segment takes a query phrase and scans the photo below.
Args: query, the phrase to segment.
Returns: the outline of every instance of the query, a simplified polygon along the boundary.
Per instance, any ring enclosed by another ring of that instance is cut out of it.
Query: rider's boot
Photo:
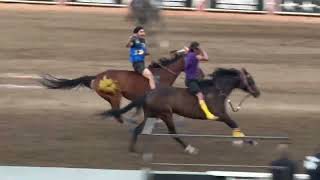
[[[217,120],[219,117],[216,116],[211,113],[208,108],[204,100],[200,100],[199,103],[202,110],[205,114],[207,119],[212,120]]]

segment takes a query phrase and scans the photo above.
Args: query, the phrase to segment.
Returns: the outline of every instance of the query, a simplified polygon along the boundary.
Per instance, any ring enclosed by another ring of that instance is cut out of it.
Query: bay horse
[[[173,119],[173,113],[177,114],[181,116],[196,119],[206,120],[206,117],[199,105],[196,97],[192,95],[186,88],[168,87],[164,87],[156,89],[133,101],[122,109],[112,110],[103,113],[102,115],[106,117],[112,116],[117,117],[133,108],[144,110],[144,119],[134,130],[130,143],[129,150],[133,152],[135,151],[135,145],[138,139],[138,135],[142,132],[146,121],[149,117],[160,118],[166,125],[170,134],[177,134]],[[237,123],[228,115],[225,104],[227,98],[236,87],[251,95],[256,98],[260,96],[260,91],[256,85],[253,78],[246,69],[242,68],[241,70],[235,69],[230,69],[218,68],[211,74],[209,79],[202,80],[199,82],[206,101],[211,112],[213,112],[218,117],[217,121],[226,123],[233,131],[233,137],[241,137],[246,136],[241,132]],[[190,145],[188,145],[177,136],[172,137],[184,148],[186,152],[193,153],[196,149]]]
[[[94,76],[84,76],[77,78],[73,79],[57,78],[51,75],[42,76],[42,79],[40,79],[40,83],[44,86],[50,89],[70,89],[74,88],[78,86],[84,86],[89,88],[95,90],[97,94],[110,103],[112,109],[119,109],[121,104],[122,97],[132,100],[139,97],[144,95],[146,91],[150,91],[148,80],[141,75],[133,71],[123,70],[116,70],[107,70],[98,74]],[[171,86],[174,82],[178,76],[184,69],[184,54],[173,53],[176,51],[171,51],[173,57],[169,58],[160,58],[158,62],[154,62],[148,66],[156,77],[160,77],[159,84],[161,86]],[[120,116],[116,118],[118,122],[123,123],[123,120]],[[200,69],[200,76],[203,77],[203,73]]]

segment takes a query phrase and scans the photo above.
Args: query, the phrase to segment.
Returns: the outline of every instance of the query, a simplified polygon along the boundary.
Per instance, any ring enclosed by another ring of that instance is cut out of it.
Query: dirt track
[[[248,135],[286,135],[293,139],[291,148],[294,159],[301,161],[305,155],[312,153],[318,142],[320,86],[319,74],[320,62],[320,19],[315,18],[274,16],[205,13],[191,12],[175,15],[171,11],[165,13],[169,29],[168,36],[171,49],[181,48],[191,40],[198,40],[209,53],[210,62],[202,65],[205,72],[210,73],[216,67],[246,67],[253,75],[262,92],[261,98],[249,100],[241,111],[232,115]],[[123,126],[112,120],[103,121],[96,115],[109,107],[107,103],[90,90],[57,91],[40,89],[8,89],[0,88],[0,137],[1,141],[0,158],[0,165],[49,166],[102,168],[137,169],[141,168],[141,157],[127,152],[129,133],[127,126]],[[93,75],[106,69],[131,69],[127,59],[127,50],[124,46],[132,26],[123,20],[125,11],[121,9],[88,8],[47,6],[14,5],[0,4],[1,43],[0,48],[0,73],[16,73],[31,74],[48,73],[64,77],[78,77],[84,75]],[[229,141],[215,141],[204,139],[186,139],[201,150],[199,156],[191,156],[183,153],[179,146],[170,138],[162,138],[152,145],[156,152],[156,160],[164,162],[234,164],[267,165],[275,156],[274,148],[277,143],[269,142],[262,142],[255,147],[234,148]],[[222,123],[187,120],[179,123],[178,129],[180,133],[231,134],[230,130]],[[22,80],[10,78],[0,78],[0,83],[37,84],[31,80]],[[204,168],[184,168],[154,167],[158,169],[185,170],[209,170]],[[238,101],[244,93],[235,92],[232,99]],[[176,82],[176,86],[183,86],[182,75]],[[141,139],[139,147],[149,141]],[[166,55],[164,49],[161,55]],[[159,131],[166,132],[161,127]]]

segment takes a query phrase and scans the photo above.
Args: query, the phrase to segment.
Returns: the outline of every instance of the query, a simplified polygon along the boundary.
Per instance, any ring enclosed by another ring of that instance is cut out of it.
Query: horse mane
[[[213,73],[209,74],[209,79],[200,80],[199,82],[199,86],[202,88],[205,88],[213,86],[218,78],[226,77],[227,76],[231,77],[238,76],[240,72],[240,71],[234,68],[228,68],[230,69],[224,68],[217,68]]]
[[[175,54],[175,57],[171,58],[163,57],[159,58],[158,62],[153,62],[147,67],[150,68],[161,68],[161,66],[165,66],[165,67],[169,65],[174,63],[180,59],[178,58],[180,58],[184,55]],[[175,53],[176,51],[175,49],[174,51],[170,51],[170,53]]]
[[[215,71],[209,75],[212,79],[221,77],[226,76],[235,76],[239,75],[240,71],[238,69],[232,68],[219,68],[215,69]]]

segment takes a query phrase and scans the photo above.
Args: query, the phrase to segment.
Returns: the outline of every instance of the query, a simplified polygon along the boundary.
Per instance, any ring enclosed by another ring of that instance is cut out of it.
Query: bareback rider
[[[149,80],[149,84],[151,89],[155,89],[156,87],[153,74],[152,73],[149,69],[145,67],[145,56],[150,55],[147,51],[146,43],[145,38],[146,35],[143,27],[139,26],[137,26],[133,31],[133,35],[131,36],[130,37],[126,47],[130,48],[130,62],[132,63],[134,71],[137,72],[142,75]]]
[[[185,60],[185,73],[186,75],[185,84],[189,89],[189,90],[192,94],[197,96],[199,104],[202,110],[205,114],[207,119],[214,120],[218,119],[218,117],[211,113],[208,108],[206,104],[204,96],[199,86],[199,79],[198,81],[199,74],[198,76],[199,70],[199,61],[208,61],[208,56],[206,52],[200,48],[200,44],[197,42],[192,42],[189,47],[190,48],[185,48],[186,53]]]

